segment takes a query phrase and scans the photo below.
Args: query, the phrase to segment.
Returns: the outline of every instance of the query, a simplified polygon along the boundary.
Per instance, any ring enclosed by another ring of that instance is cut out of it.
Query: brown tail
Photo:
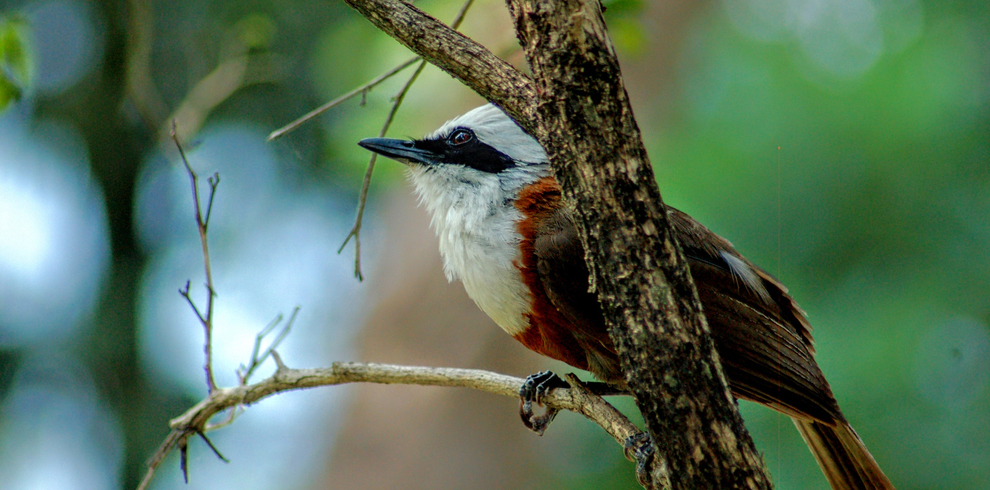
[[[879,467],[874,459],[852,427],[847,422],[838,422],[834,427],[818,422],[792,419],[821,467],[833,490],[894,490],[893,485]]]

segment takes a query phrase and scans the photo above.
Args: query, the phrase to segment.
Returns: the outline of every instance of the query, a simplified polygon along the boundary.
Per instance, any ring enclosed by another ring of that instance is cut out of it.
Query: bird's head
[[[408,165],[410,177],[423,203],[427,205],[436,222],[440,215],[467,208],[475,210],[471,214],[480,214],[494,206],[502,206],[512,201],[523,187],[550,173],[546,152],[536,140],[526,133],[496,105],[486,104],[449,121],[436,131],[422,139],[408,140],[381,138],[370,138],[359,141],[359,146]]]

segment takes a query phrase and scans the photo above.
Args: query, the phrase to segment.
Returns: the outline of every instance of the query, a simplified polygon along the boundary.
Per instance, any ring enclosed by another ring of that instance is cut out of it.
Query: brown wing
[[[573,339],[572,346],[583,352],[570,354],[569,358],[585,360],[586,366],[578,366],[589,370],[601,380],[623,386],[625,381],[620,368],[618,358],[608,333],[597,297],[589,292],[588,272],[584,259],[584,251],[569,213],[560,208],[540,220],[533,243],[539,280],[551,304],[563,317],[569,336]]]
[[[588,272],[585,261],[583,248],[569,213],[561,209],[541,222],[534,242],[538,271],[549,299],[562,314],[580,330],[595,330],[605,323],[596,297],[588,291]]]
[[[731,387],[736,396],[762,403],[794,417],[831,423],[843,419],[825,379],[814,360],[810,327],[802,312],[777,280],[739,255],[728,242],[676,209],[668,207],[668,213],[678,239],[686,255],[711,330]],[[587,292],[588,273],[584,263],[584,253],[569,212],[562,207],[539,226],[534,245],[540,278],[550,302],[586,336],[605,340],[598,343],[603,351],[598,356],[611,362],[592,372],[606,380],[622,379],[613,348],[608,339],[597,298]]]
[[[828,423],[834,420],[844,420],[823,374],[815,361],[810,325],[804,313],[787,293],[787,289],[770,275],[741,256],[728,241],[720,237],[684,213],[668,206],[668,215],[689,263],[702,305],[733,390],[737,396],[764,404],[797,418],[809,418]],[[751,284],[744,275],[734,271],[741,264],[755,275]]]

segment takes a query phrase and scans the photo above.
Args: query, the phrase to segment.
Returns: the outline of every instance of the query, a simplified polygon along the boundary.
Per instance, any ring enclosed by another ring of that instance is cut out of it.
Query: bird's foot
[[[653,488],[647,484],[653,480],[650,469],[651,464],[656,452],[654,443],[649,433],[645,431],[629,436],[624,443],[624,450],[626,458],[636,463],[636,473],[639,483],[646,488]]]
[[[539,406],[543,405],[542,400],[553,388],[567,388],[568,384],[551,371],[543,371],[528,376],[519,391],[520,401],[520,415],[525,426],[539,435],[543,434],[556,415],[559,410],[548,407],[542,415],[534,414],[532,406],[534,402]]]

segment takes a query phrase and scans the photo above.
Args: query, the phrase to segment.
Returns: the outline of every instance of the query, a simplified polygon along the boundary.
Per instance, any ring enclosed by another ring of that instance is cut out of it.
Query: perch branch
[[[516,399],[524,379],[481,370],[446,368],[415,367],[370,363],[336,362],[328,368],[292,369],[285,366],[273,351],[278,367],[271,377],[254,384],[213,390],[209,396],[170,422],[171,432],[148,463],[148,469],[137,490],[143,490],[148,487],[157,468],[168,454],[177,447],[184,448],[190,436],[203,434],[218,427],[209,423],[211,418],[222,411],[253,403],[275,394],[302,389],[362,382],[367,383],[457,387],[470,388]],[[598,394],[586,388],[572,376],[567,376],[572,389],[554,389],[543,400],[547,406],[579,413],[603,428],[621,445],[630,437],[640,431],[626,417]],[[612,395],[618,392],[610,391],[600,395]]]

